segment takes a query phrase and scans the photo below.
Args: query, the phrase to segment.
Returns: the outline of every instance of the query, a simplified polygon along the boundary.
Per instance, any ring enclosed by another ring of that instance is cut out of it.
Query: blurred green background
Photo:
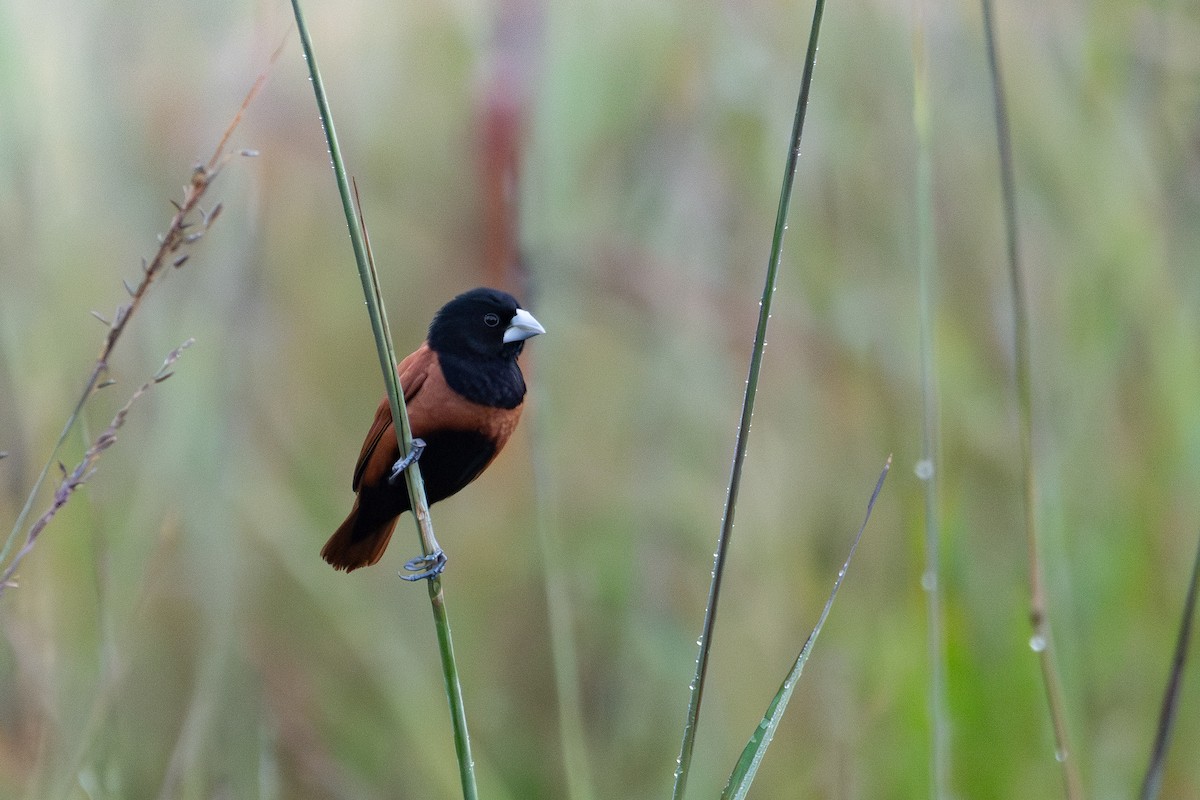
[[[69,466],[170,349],[195,336],[174,377],[140,401],[94,477],[55,520],[0,603],[0,798],[452,798],[459,793],[427,595],[394,575],[418,544],[407,516],[381,565],[346,576],[324,565],[317,552],[349,507],[352,465],[383,389],[304,62],[286,4],[8,1],[0,5],[0,389],[0,533],[7,533],[79,392],[105,331],[88,310],[110,316],[168,221],[192,163],[205,160],[280,40],[288,44],[230,144],[261,155],[230,162],[208,196],[225,211],[186,265],[157,284],[112,359],[112,377],[60,457]],[[668,797],[812,6],[777,2],[361,2],[307,6],[350,171],[358,177],[399,353],[416,347],[434,310],[455,293],[495,277],[498,197],[516,201],[526,304],[550,331],[527,348],[532,400],[520,433],[492,470],[433,515],[452,562],[446,583],[482,792],[486,798],[567,798],[550,603],[566,622],[557,641],[577,668],[585,757],[577,799]],[[929,797],[931,759],[922,487],[912,471],[921,454],[912,5],[846,0],[828,5],[690,794],[714,797],[819,612],[887,453],[896,463],[859,553],[751,797]],[[1010,100],[1031,323],[1039,519],[1071,729],[1090,798],[1130,797],[1144,773],[1200,520],[1200,10],[1185,2],[1052,4],[1020,0],[997,9]],[[1008,293],[991,107],[978,3],[926,3],[937,249],[934,314],[951,784],[956,796],[986,799],[1062,796],[1030,633]],[[1200,798],[1200,679],[1188,674],[1163,797]],[[518,160],[501,143],[514,130]]]

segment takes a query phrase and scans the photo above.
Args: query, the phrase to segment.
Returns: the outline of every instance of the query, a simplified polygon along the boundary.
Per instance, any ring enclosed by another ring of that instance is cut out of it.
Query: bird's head
[[[437,312],[431,324],[428,335],[428,344],[434,351],[471,359],[487,359],[496,358],[515,359],[520,353],[527,339],[545,332],[541,324],[528,312],[521,308],[515,298],[505,292],[488,288],[477,288],[461,294],[450,301]]]

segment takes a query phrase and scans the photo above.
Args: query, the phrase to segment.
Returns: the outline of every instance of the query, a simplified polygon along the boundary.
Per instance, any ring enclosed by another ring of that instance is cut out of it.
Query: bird
[[[412,507],[403,471],[417,459],[430,505],[454,495],[481,474],[503,449],[519,422],[527,387],[517,360],[529,338],[545,333],[543,326],[508,293],[482,286],[454,297],[435,314],[424,343],[399,363],[397,371],[407,410],[414,446],[410,455],[401,459],[388,398],[382,399],[366,437],[353,474],[352,489],[357,493],[350,513],[321,550],[321,557],[336,569],[348,572],[380,561],[400,515]],[[440,574],[446,558],[439,552],[410,561],[406,567],[412,571],[427,567],[421,575],[403,577],[417,579]]]

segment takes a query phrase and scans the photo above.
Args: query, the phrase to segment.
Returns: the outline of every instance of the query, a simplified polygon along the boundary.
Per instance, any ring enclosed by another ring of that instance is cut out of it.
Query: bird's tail
[[[336,569],[348,572],[358,568],[371,565],[379,561],[391,537],[397,521],[396,515],[382,519],[361,513],[358,499],[345,520],[324,546],[321,552],[322,558]]]

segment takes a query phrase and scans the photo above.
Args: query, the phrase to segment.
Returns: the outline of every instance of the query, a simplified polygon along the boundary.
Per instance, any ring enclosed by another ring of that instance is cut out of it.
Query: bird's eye
[[[489,327],[496,327],[500,322],[499,316],[495,313],[490,312],[485,314],[483,318],[484,323]]]

